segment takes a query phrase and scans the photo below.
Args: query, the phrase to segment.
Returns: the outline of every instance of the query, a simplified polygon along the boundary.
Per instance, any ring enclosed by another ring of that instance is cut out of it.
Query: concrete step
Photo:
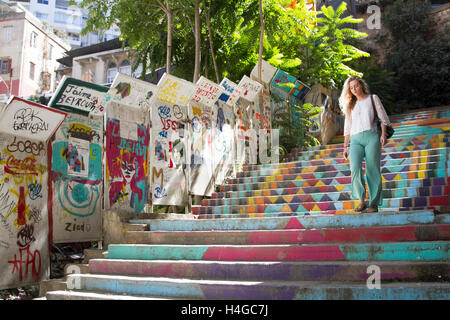
[[[399,144],[403,145],[408,144],[412,145],[417,144],[422,144],[428,141],[439,142],[445,142],[449,141],[450,137],[449,132],[443,132],[443,133],[431,135],[420,135],[422,136],[415,135],[411,137],[396,138],[392,138],[388,140],[388,142],[385,147],[391,147],[395,144]],[[297,153],[299,152],[317,150],[330,149],[343,148],[343,143],[338,143],[336,144],[330,144],[314,146],[306,147],[293,148],[290,153],[291,154]]]
[[[387,167],[381,168],[381,176],[383,181],[402,180],[423,178],[444,177],[450,176],[450,167],[440,167],[436,164],[431,165],[427,166],[426,170],[420,170],[421,165]],[[275,182],[299,180],[304,180],[325,179],[336,178],[351,177],[351,172],[349,168],[348,170],[337,171],[317,172],[271,176],[260,177],[238,178],[234,178],[228,179],[228,185],[243,184],[255,184],[267,182]]]
[[[126,232],[126,244],[165,244],[188,245],[211,245],[215,244],[224,245],[228,244],[235,245],[295,244],[318,243],[361,243],[384,242],[419,241],[427,241],[450,240],[450,224],[435,224],[429,225],[388,226],[359,228],[310,230],[311,229],[293,230],[270,230],[228,231],[143,231]]]
[[[205,199],[201,201],[202,206],[218,206],[229,205],[233,206],[240,205],[270,204],[287,203],[320,202],[333,200],[334,201],[347,201],[352,199],[351,194],[350,185],[345,185],[347,191],[336,192],[336,191],[309,193],[289,194],[270,196],[258,196],[254,195],[249,197],[230,198],[210,199]],[[382,190],[383,199],[402,198],[414,198],[438,196],[450,195],[450,185],[443,186],[416,188],[392,189]]]
[[[289,168],[273,169],[263,169],[252,171],[243,171],[237,173],[236,178],[257,177],[279,175],[284,175],[306,173],[314,172],[335,171],[350,170],[350,166],[349,162],[342,159],[342,162],[338,164],[323,164],[330,161],[323,160],[321,165],[312,165],[311,163],[307,166]],[[431,164],[437,164],[437,167],[445,168],[450,166],[450,153],[444,156],[439,155],[420,158],[413,158],[389,160],[385,160],[381,161],[381,168],[416,166],[419,169],[409,170],[408,171],[426,170]],[[365,161],[363,164],[363,168],[365,168]]]
[[[335,201],[335,200],[319,202],[312,201],[310,202],[297,202],[291,203],[287,202],[287,196],[283,196],[285,201],[281,203],[269,204],[243,205],[194,206],[192,208],[193,214],[204,215],[219,215],[228,216],[234,214],[278,214],[282,213],[309,214],[340,214],[357,213],[353,210],[358,207],[360,200]],[[384,211],[389,211],[406,208],[413,210],[419,208],[431,208],[435,206],[440,207],[446,207],[450,205],[448,195],[436,196],[409,198],[402,198],[384,199],[382,205],[378,208]]]
[[[309,187],[300,187],[265,189],[241,191],[216,192],[211,195],[211,199],[231,199],[253,197],[278,196],[287,195],[296,195],[320,193],[347,192],[351,192],[351,184],[334,185],[325,185]],[[434,195],[434,189],[437,195],[450,184],[450,178],[432,178],[426,179],[406,180],[383,182],[383,190],[388,190],[388,192],[394,192],[394,194],[401,194],[402,190],[406,190],[406,195],[421,195],[425,196],[429,191],[427,189],[431,188],[431,192],[430,195]]]
[[[399,148],[404,148],[413,146],[417,146],[421,147],[426,146],[431,149],[438,144],[444,143],[445,144],[450,141],[450,132],[437,135],[431,135],[419,136],[413,135],[406,137],[402,138],[390,139],[382,149],[388,151],[392,149],[395,150]],[[318,152],[324,151],[337,152],[342,152],[344,147],[344,143],[339,143],[335,144],[321,145],[309,147],[297,148],[292,149],[286,156],[286,158],[290,158],[296,156],[300,156],[305,153]]]
[[[303,151],[298,154],[293,155],[285,158],[285,162],[292,161],[311,160],[315,159],[332,158],[342,157],[342,153],[343,149],[329,149],[331,150]],[[450,142],[444,142],[440,143],[430,143],[421,145],[405,146],[386,148],[381,149],[382,154],[387,154],[405,152],[421,151],[433,149],[446,148],[450,147]]]
[[[115,294],[120,293],[128,295],[143,295],[197,299],[269,300],[322,299],[383,299],[387,300],[394,299],[428,300],[449,299],[450,284],[444,283],[394,283],[382,284],[379,290],[369,289],[366,284],[335,283],[331,284],[319,282],[265,281],[261,282],[249,281],[222,281],[179,279],[152,277],[140,277],[100,275],[72,275],[80,279],[81,291],[101,291]]]
[[[414,212],[390,212],[374,214],[333,215],[321,215],[299,216],[290,217],[288,216],[261,218],[243,218],[221,219],[202,219],[186,221],[146,220],[136,220],[140,223],[147,223],[151,231],[198,231],[221,230],[274,230],[339,228],[350,228],[367,227],[399,225],[420,224],[429,224],[444,223],[450,215],[436,215],[430,210]]]
[[[147,231],[148,226],[145,224],[141,224],[125,223],[124,226],[124,231]]]
[[[305,187],[334,186],[340,186],[351,183],[351,176],[342,176],[344,177],[316,178],[312,179],[294,180],[270,181],[245,184],[228,184],[219,186],[219,192],[240,191],[246,191],[268,189],[293,188]],[[393,189],[401,187],[419,187],[432,185],[430,183],[448,184],[449,176],[447,173],[448,169],[446,170],[419,171],[404,173],[388,173],[382,174],[383,189]],[[441,179],[434,179],[436,178],[443,178]]]
[[[59,290],[57,291],[47,292],[46,296],[46,300],[167,300],[167,298],[149,297],[138,296],[126,295],[120,294],[120,291],[118,294],[98,293],[94,292],[72,291]]]
[[[277,163],[273,164],[262,164],[258,165],[254,164],[243,165],[243,171],[250,171],[266,169],[280,169],[287,168],[302,167],[326,165],[331,165],[347,163],[347,161],[343,158],[342,154],[335,157],[317,157],[317,159],[305,160],[301,160]],[[439,148],[435,149],[430,149],[418,151],[405,152],[401,152],[386,154],[382,153],[381,158],[381,162],[385,161],[396,160],[404,160],[412,158],[418,158],[422,159],[434,156],[448,157],[448,148]]]
[[[368,260],[379,261],[446,261],[450,258],[448,241],[434,241],[432,242],[402,242],[349,244],[349,243],[289,245],[191,245],[132,245],[128,244],[114,245],[108,245],[107,259],[157,260],[206,260],[229,261],[364,261]]]
[[[228,184],[251,183],[281,181],[307,179],[323,179],[335,177],[343,177],[351,175],[350,166],[328,166],[328,168],[324,167],[319,168],[311,167],[309,169],[305,168],[302,172],[295,172],[290,174],[261,176],[254,176],[228,179]],[[385,180],[392,180],[389,175],[400,173],[403,173],[402,177],[411,172],[440,172],[449,173],[450,161],[445,162],[407,165],[402,165],[386,167],[381,167],[381,173]]]
[[[348,262],[338,261],[330,262],[326,261],[316,262],[277,262],[205,261],[131,260],[95,259],[90,262],[90,274],[97,274],[120,275],[147,277],[160,277],[190,279],[228,280],[271,281],[318,281],[365,282],[370,275],[368,271],[369,266],[376,265],[380,268],[381,281],[384,283],[396,281],[409,282],[413,281],[436,282],[447,282],[450,278],[450,271],[446,262],[378,261],[358,261]]]
[[[89,263],[89,260],[92,259],[104,258],[104,254],[105,250],[99,249],[84,249],[84,258],[83,263]]]

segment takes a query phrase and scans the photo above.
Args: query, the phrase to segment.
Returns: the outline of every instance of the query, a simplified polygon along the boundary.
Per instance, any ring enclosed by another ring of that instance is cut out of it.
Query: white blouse
[[[354,108],[351,112],[350,118],[346,115],[345,119],[344,130],[344,136],[349,135],[351,136],[367,130],[378,131],[377,125],[374,121],[374,114],[370,94],[367,98],[361,101],[357,101]],[[373,94],[373,98],[378,117],[382,124],[389,125],[391,124],[386,112],[378,96]]]

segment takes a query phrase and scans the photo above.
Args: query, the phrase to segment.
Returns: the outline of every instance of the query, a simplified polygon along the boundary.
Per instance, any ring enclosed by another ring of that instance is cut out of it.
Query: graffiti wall
[[[237,146],[237,159],[239,160],[243,159],[244,163],[249,164],[257,164],[257,133],[260,127],[260,116],[259,109],[260,107],[259,94],[262,89],[262,85],[255,81],[244,75],[238,85],[238,88],[241,94],[239,101],[235,105],[235,111],[237,122],[237,138],[236,142]]]
[[[154,105],[151,110],[151,119],[152,123],[151,134],[153,144],[150,151],[151,174],[151,183],[152,203],[155,205],[182,205],[186,204],[188,200],[186,156],[187,151],[186,144],[189,132],[188,126],[188,116],[187,109],[190,97],[194,92],[195,88],[194,84],[170,75],[165,74],[158,84],[159,90]]]
[[[210,196],[213,191],[215,182],[213,168],[214,161],[213,158],[213,139],[215,144],[217,143],[216,138],[213,134],[212,123],[213,116],[217,119],[217,114],[218,100],[223,90],[220,86],[203,77],[198,80],[195,91],[191,98],[188,109],[188,113],[191,124],[190,141],[190,151],[189,149],[190,160],[189,164],[190,168],[190,193],[196,195],[203,195]]]
[[[125,212],[143,213],[145,204],[149,203],[149,168],[150,128],[149,113],[157,92],[157,86],[118,73],[106,97],[107,104],[106,113],[107,114],[105,132],[106,139],[105,150],[106,165],[105,172],[105,209],[118,209]]]
[[[103,169],[102,164],[104,139],[103,134],[104,129],[103,120],[105,108],[105,99],[108,88],[69,78],[65,78],[58,88],[54,98],[48,103],[52,107],[69,111],[68,115],[53,139],[51,144],[52,160],[50,183],[52,198],[51,208],[53,239],[56,243],[102,240]],[[78,95],[78,102],[74,103],[70,95]],[[87,110],[84,106],[91,105]]]
[[[38,283],[42,280],[48,279],[49,273],[49,219],[47,203],[48,199],[48,141],[65,118],[66,114],[14,97],[6,107],[0,117],[0,258],[0,289],[11,288]]]
[[[227,177],[235,177],[235,167],[234,165],[236,156],[235,135],[235,120],[233,108],[234,103],[231,97],[234,90],[229,90],[233,88],[226,86],[222,86],[223,92],[220,96],[213,110],[212,118],[213,136],[214,136],[213,151],[214,158],[213,167],[215,171],[215,184],[218,185],[223,184]]]

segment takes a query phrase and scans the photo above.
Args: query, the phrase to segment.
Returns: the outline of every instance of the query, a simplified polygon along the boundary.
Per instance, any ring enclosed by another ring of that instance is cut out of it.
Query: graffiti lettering
[[[162,198],[166,196],[167,196],[167,192],[165,188],[163,187],[156,186],[155,189],[154,197],[158,199]]]
[[[158,114],[162,119],[166,119],[171,117],[170,112],[170,108],[167,106],[162,105],[164,106],[158,106]]]
[[[86,140],[92,141],[94,137],[99,141],[100,137],[98,133],[90,128],[83,126],[75,124],[70,124],[68,134],[72,136],[73,137],[81,139]]]
[[[22,130],[32,132],[30,133],[35,134],[41,131],[48,131],[50,125],[44,121],[39,117],[37,115],[38,111],[34,110],[31,108],[22,108],[16,112],[14,116],[14,120],[13,129],[16,131]]]
[[[30,210],[30,219],[34,221],[36,223],[40,222],[42,219],[41,213],[39,209],[37,208],[32,207]]]
[[[148,146],[144,145],[143,142],[144,138],[143,136],[141,140],[138,136],[139,141],[135,141],[122,138],[121,137],[121,142],[119,146],[118,147],[119,149],[123,149],[127,151],[131,152],[139,156],[144,156],[144,161],[146,158]]]
[[[9,260],[8,263],[13,265],[13,268],[11,274],[15,274],[15,272],[19,272],[19,280],[22,281],[24,277],[28,276],[30,270],[33,277],[38,279],[41,272],[41,265],[42,265],[40,252],[36,249],[33,253],[30,250],[30,244],[24,248],[19,248],[19,258],[17,258],[17,254],[14,254],[14,260]],[[23,264],[25,264],[25,272],[23,269]]]
[[[36,240],[33,235],[34,233],[34,226],[32,225],[26,225],[18,232],[17,237],[17,243],[19,247],[25,247],[31,243],[32,242]]]
[[[30,156],[22,160],[18,159],[11,155],[7,160],[6,164],[4,168],[5,173],[8,173],[14,175],[39,175],[38,170],[36,164],[37,161],[34,157]]]
[[[42,192],[42,185],[36,182],[34,182],[28,185],[29,192],[29,196],[31,200],[35,200],[42,197],[41,190]]]
[[[68,222],[66,223],[65,224],[65,231],[71,232],[78,231],[85,232],[89,232],[91,229],[91,225],[86,223],[78,224]]]
[[[161,121],[163,126],[163,130],[167,130],[171,129],[175,131],[179,130],[178,129],[178,122],[174,120],[166,119],[161,118]]]
[[[44,143],[42,142],[38,143],[32,142],[28,140],[24,141],[17,141],[17,137],[14,137],[14,141],[10,144],[7,146],[7,150],[11,152],[17,152],[15,151],[24,152],[35,155],[35,156],[39,156],[42,150],[44,150]]]

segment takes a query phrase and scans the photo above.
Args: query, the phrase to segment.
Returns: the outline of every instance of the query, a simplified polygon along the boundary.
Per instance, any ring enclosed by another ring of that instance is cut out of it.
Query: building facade
[[[120,35],[120,31],[118,27],[114,27],[101,34],[98,32],[90,33],[83,36],[80,34],[82,30],[86,25],[86,21],[88,16],[88,10],[79,8],[77,5],[70,6],[69,0],[24,0],[23,5],[39,19],[44,22],[52,26],[57,30],[63,31],[67,33],[67,39],[72,48],[91,45],[116,38]],[[75,0],[75,5],[81,2],[80,0]]]
[[[57,60],[63,56],[64,52],[70,49],[70,45],[66,42],[55,35],[30,12],[19,3],[13,3],[0,0],[0,93],[2,100],[7,99],[11,95],[15,95],[21,97],[28,97],[32,95],[50,93],[54,91],[56,87],[56,71],[60,64]]]
[[[58,60],[62,65],[57,72],[59,81],[65,75],[97,84],[108,86],[112,84],[117,73],[121,73],[135,77],[139,77],[143,69],[138,67],[132,74],[132,67],[136,61],[134,53],[126,48],[122,50],[122,42],[117,38],[112,40],[85,47],[77,48],[66,52],[64,57]]]

